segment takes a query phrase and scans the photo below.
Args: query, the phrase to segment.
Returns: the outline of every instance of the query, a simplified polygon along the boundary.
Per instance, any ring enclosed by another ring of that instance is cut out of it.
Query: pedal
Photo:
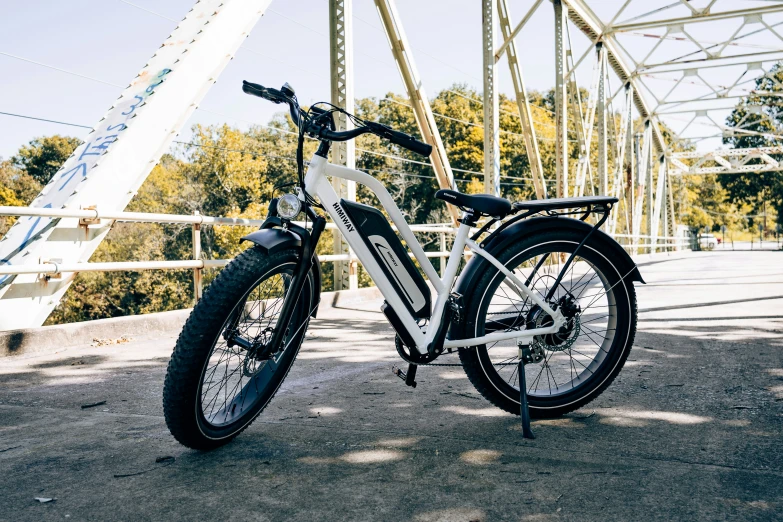
[[[417,365],[410,364],[407,373],[395,366],[392,367],[392,373],[394,374],[404,381],[406,385],[416,388],[417,384],[415,380],[415,377],[417,369]]]

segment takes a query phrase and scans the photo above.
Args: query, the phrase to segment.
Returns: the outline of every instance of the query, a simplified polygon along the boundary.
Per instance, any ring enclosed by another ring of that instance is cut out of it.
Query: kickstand
[[[518,366],[519,379],[520,395],[520,412],[522,427],[523,437],[529,439],[535,439],[535,435],[533,433],[530,424],[530,417],[527,398],[525,372],[525,358],[521,356]]]

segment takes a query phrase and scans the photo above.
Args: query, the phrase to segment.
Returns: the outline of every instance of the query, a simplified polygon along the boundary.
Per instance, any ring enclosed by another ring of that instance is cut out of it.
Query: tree
[[[71,137],[56,135],[52,136],[35,138],[26,145],[21,147],[16,155],[11,158],[12,164],[26,172],[41,185],[46,185],[62,165],[79,145],[81,140]]]
[[[772,67],[768,74],[757,79],[754,92],[740,101],[727,119],[726,124],[735,131],[723,139],[724,143],[736,148],[766,147],[783,145],[783,108],[780,104],[780,97],[783,92],[783,63],[778,63]],[[773,206],[779,219],[783,216],[783,175],[779,172],[762,172],[764,173],[728,174],[719,176],[719,181],[726,189],[730,199],[751,204],[757,213],[761,211],[765,200]],[[771,155],[778,161],[783,161],[783,154]],[[750,163],[762,162],[757,159]]]
[[[0,160],[0,206],[26,206],[35,198],[40,191],[42,187],[35,179],[24,171],[17,168],[9,161],[4,161]],[[12,217],[0,217],[0,237],[6,232],[16,218]]]

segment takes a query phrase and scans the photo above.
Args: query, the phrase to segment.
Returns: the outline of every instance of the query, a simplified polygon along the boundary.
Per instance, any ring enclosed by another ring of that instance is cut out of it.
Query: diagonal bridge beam
[[[653,111],[641,94],[641,86],[635,68],[630,67],[624,60],[620,54],[618,44],[614,38],[612,30],[606,27],[590,8],[584,0],[561,0],[569,7],[568,12],[569,19],[594,43],[602,42],[607,54],[607,58],[610,65],[622,82],[630,84],[633,92],[633,103],[642,118],[650,121],[652,128],[652,138],[654,147],[659,154],[665,154],[666,149],[663,137]]]

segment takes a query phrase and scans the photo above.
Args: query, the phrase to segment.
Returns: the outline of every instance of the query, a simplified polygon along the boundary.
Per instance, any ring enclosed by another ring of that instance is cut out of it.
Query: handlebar
[[[243,81],[242,92],[259,97],[277,104],[288,103],[292,119],[297,126],[306,125],[305,131],[321,139],[332,141],[346,141],[367,133],[372,133],[393,143],[423,156],[429,157],[432,152],[432,146],[417,140],[412,136],[402,132],[396,131],[385,125],[379,123],[363,121],[364,126],[345,131],[334,131],[320,124],[308,120],[302,113],[295,99],[293,90],[286,84],[279,90],[265,87],[261,85]]]

